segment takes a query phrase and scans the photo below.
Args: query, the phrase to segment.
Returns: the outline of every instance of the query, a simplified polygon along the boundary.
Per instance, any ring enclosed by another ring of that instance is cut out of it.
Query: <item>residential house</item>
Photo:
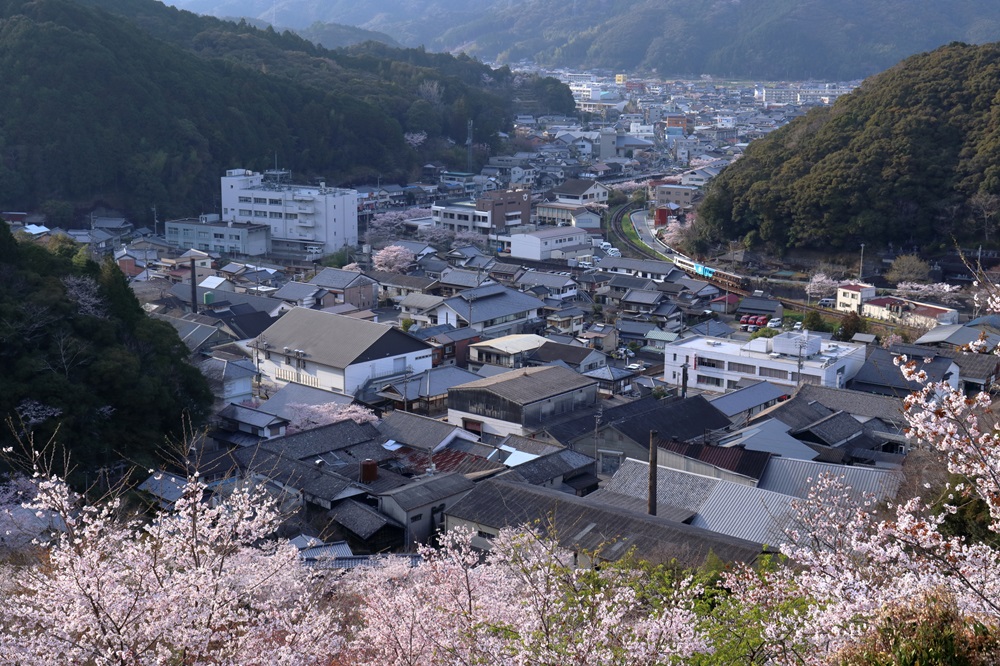
[[[434,309],[437,324],[452,324],[459,328],[470,327],[485,335],[495,337],[515,333],[529,332],[542,328],[544,322],[538,317],[544,303],[535,297],[497,284],[491,284],[464,291],[444,301]]]
[[[533,334],[513,334],[470,344],[469,362],[473,368],[483,365],[490,365],[511,368],[523,367],[526,363],[529,355],[537,349],[548,342],[546,338]]]
[[[378,494],[378,509],[382,513],[403,525],[405,530],[404,543],[407,547],[417,544],[426,544],[431,535],[444,525],[444,512],[472,490],[475,484],[464,476],[456,473],[429,475],[406,485]]]
[[[598,489],[599,479],[595,473],[595,460],[591,457],[579,452],[563,448],[556,451],[539,456],[518,465],[514,468],[518,477],[526,482],[535,486],[550,488],[578,496],[584,496]]]
[[[380,292],[380,299],[384,302],[389,301],[398,306],[409,294],[432,294],[437,286],[437,280],[427,277],[372,270],[368,270],[364,273],[379,284]]]
[[[862,366],[846,386],[853,390],[888,395],[901,398],[921,389],[923,385],[919,382],[905,379],[895,360],[903,350],[895,348],[891,349],[873,348]],[[945,382],[954,389],[958,389],[960,378],[959,368],[955,359],[930,349],[920,348],[920,355],[912,358],[918,369],[926,374],[929,382]]]
[[[442,271],[436,286],[436,291],[446,297],[453,296],[458,293],[466,290],[493,283],[487,272],[480,270],[469,270],[449,267]]]
[[[379,286],[377,281],[357,271],[349,271],[333,268],[325,268],[308,282],[326,289],[333,298],[334,303],[324,302],[324,306],[335,304],[349,303],[360,310],[376,308],[379,303]]]
[[[391,379],[385,384],[378,387],[377,395],[391,402],[394,409],[427,415],[444,415],[447,411],[448,390],[452,387],[480,379],[478,375],[453,365],[441,365],[416,374]]]
[[[957,309],[890,296],[872,298],[862,302],[860,314],[867,317],[914,328],[930,329],[940,325],[957,324],[959,316]],[[853,292],[845,292],[845,295],[853,295]],[[841,304],[838,300],[838,310]]]
[[[849,283],[838,286],[835,303],[835,307],[838,311],[845,312],[853,312],[859,314],[862,312],[862,304],[867,301],[874,299],[876,295],[876,290],[873,285],[860,283]]]
[[[600,204],[607,204],[610,188],[594,180],[584,180],[571,178],[552,188],[552,193],[558,201],[566,203],[574,203],[579,205]]]
[[[587,313],[583,309],[573,306],[556,309],[548,310],[545,315],[546,331],[553,333],[574,336],[578,336],[582,334]]]
[[[407,319],[411,320],[421,328],[425,328],[437,325],[437,309],[446,299],[442,296],[426,294],[418,292],[408,293],[399,303],[400,311],[400,321]]]
[[[607,366],[607,356],[602,352],[583,346],[566,344],[550,341],[546,342],[528,353],[525,360],[531,366],[546,365],[557,363],[564,364],[573,370],[582,374]]]
[[[473,328],[457,328],[449,323],[425,328],[421,328],[415,331],[411,328],[411,334],[434,345],[433,357],[435,366],[440,365],[456,365],[462,368],[468,367],[470,345],[481,341],[481,334]]]
[[[353,396],[367,383],[394,376],[419,373],[432,367],[431,345],[391,326],[304,308],[294,308],[262,333],[250,346],[258,351],[261,372],[278,382],[292,382]]]
[[[601,259],[600,271],[660,282],[671,280],[687,275],[682,271],[676,268],[672,262],[644,259],[634,259],[623,257],[605,257]]]
[[[596,405],[597,381],[582,376],[567,368],[557,365],[518,369],[451,388],[448,397],[448,422],[475,433],[505,436],[510,434],[530,435],[541,431],[548,422],[571,415],[579,410],[591,409]]]
[[[314,284],[289,281],[270,296],[273,298],[280,299],[292,307],[299,307],[320,309],[326,306],[334,304],[335,299],[326,288]],[[329,296],[330,303],[324,301]]]
[[[781,386],[762,380],[710,399],[711,404],[726,415],[733,424],[741,425],[747,422],[756,414],[790,397],[788,387]]]
[[[524,273],[517,279],[514,286],[524,291],[529,291],[541,297],[561,301],[569,301],[577,299],[577,285],[574,279],[567,274],[563,274],[532,270]]]

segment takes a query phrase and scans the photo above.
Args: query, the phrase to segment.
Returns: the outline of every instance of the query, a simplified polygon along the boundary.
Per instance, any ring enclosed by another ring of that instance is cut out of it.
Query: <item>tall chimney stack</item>
[[[196,261],[194,257],[190,257],[191,283],[191,287],[192,313],[197,314],[198,310],[197,287],[196,265]]]
[[[657,498],[657,464],[658,460],[657,449],[655,442],[657,431],[651,429],[649,437],[649,466],[648,489],[648,515],[656,516]]]

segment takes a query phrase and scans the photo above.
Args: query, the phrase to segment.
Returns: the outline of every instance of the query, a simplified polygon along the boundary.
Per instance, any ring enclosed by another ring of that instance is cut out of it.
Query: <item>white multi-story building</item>
[[[842,388],[855,376],[865,362],[865,345],[824,340],[817,335],[804,331],[782,333],[772,338],[759,338],[747,342],[703,336],[688,338],[665,347],[664,382],[681,387],[686,366],[688,387],[706,391],[722,392],[735,388],[740,379],[766,380],[775,384],[790,386],[805,384]]]
[[[243,256],[259,256],[270,252],[270,227],[266,224],[248,222],[222,221],[215,215],[203,215],[198,218],[188,218],[166,221],[165,225],[166,241],[174,247],[194,249],[211,252]]]
[[[221,179],[221,195],[222,217],[224,221],[260,223],[269,225],[271,230],[271,249],[274,254],[297,259],[315,259],[343,248],[356,246],[358,242],[358,194],[356,190],[327,187],[324,182],[317,186],[292,184],[286,181],[289,172],[277,171],[263,174],[243,169],[230,169]]]
[[[539,261],[580,257],[589,257],[593,255],[593,246],[587,231],[570,226],[549,228],[542,229],[526,233],[512,234],[508,237],[500,237],[500,241],[504,243],[509,240],[511,257]]]

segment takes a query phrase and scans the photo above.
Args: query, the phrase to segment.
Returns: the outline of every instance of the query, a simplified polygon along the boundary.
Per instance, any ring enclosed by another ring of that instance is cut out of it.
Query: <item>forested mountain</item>
[[[345,184],[377,177],[405,181],[424,162],[462,153],[468,120],[474,120],[477,142],[491,143],[510,120],[514,97],[529,98],[545,111],[566,112],[573,108],[569,91],[550,80],[512,75],[508,70],[493,70],[471,59],[370,45],[330,52],[290,33],[284,34],[182,12],[151,0],[39,0],[35,2],[0,0],[0,93],[5,102],[0,122],[0,208],[31,209],[56,201],[83,207],[99,201],[126,208],[138,223],[147,222],[151,206],[156,205],[161,217],[190,215],[214,208],[220,173],[235,166],[259,169],[278,163],[299,175]],[[404,141],[404,132],[427,132],[428,138],[417,151]]]
[[[123,460],[149,467],[159,461],[156,452],[163,449],[165,436],[180,437],[187,417],[196,426],[206,414],[213,397],[201,372],[184,362],[189,352],[170,325],[146,316],[117,266],[111,261],[99,267],[66,236],[52,239],[47,248],[30,242],[17,243],[5,224],[0,224],[0,413],[5,422],[0,429],[0,447],[11,447],[15,435],[33,431],[36,445],[42,446],[55,433],[59,444],[72,453],[72,463],[85,472]]]
[[[407,45],[424,45],[430,50],[468,53],[486,61],[506,63],[527,59],[548,66],[658,72],[664,76],[700,75],[764,79],[858,79],[882,71],[908,56],[955,41],[982,43],[1000,40],[1000,4],[971,0],[953,0],[948,3],[916,0],[638,0],[626,3],[607,0],[496,0],[444,3],[437,0],[385,0],[366,2],[299,0],[167,0],[171,3],[204,14],[252,16],[298,29],[318,21],[344,23],[387,33]]]
[[[902,242],[953,245],[954,240],[979,242],[993,240],[1000,192],[1000,44],[977,46],[954,44],[908,59],[886,72],[866,80],[860,88],[828,108],[818,108],[749,146],[744,157],[725,169],[711,184],[699,212],[702,240],[744,239],[748,246],[766,243],[779,250],[788,247],[855,248],[859,242],[879,243]]]

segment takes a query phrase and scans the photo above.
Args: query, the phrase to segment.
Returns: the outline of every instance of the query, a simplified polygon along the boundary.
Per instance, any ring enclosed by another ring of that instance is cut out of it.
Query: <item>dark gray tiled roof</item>
[[[390,498],[394,501],[405,511],[411,510],[463,494],[471,490],[475,484],[464,476],[456,473],[446,473],[425,477],[406,485],[387,492],[380,493],[380,496]]]
[[[529,360],[545,363],[561,360],[569,364],[574,365],[579,364],[596,351],[587,347],[565,344],[550,341],[544,343],[529,355]]]
[[[558,476],[580,471],[592,471],[596,459],[581,453],[566,448],[561,450],[542,456],[516,466],[516,470],[526,482],[534,484],[542,484],[551,480]]]
[[[387,413],[377,427],[382,437],[413,448],[428,451],[432,451],[448,438],[453,436],[458,427],[442,421],[398,410]]]
[[[341,291],[346,288],[351,286],[368,285],[374,284],[375,281],[359,272],[355,271],[349,271],[333,268],[326,268],[309,281],[311,284],[320,286],[328,289]]]
[[[366,360],[370,352],[381,351],[379,357],[399,354],[431,348],[430,345],[388,325],[299,307],[295,307],[263,332],[264,339],[273,349],[279,351],[284,347],[307,351],[307,360],[336,368],[345,368],[353,363]]]
[[[321,292],[326,293],[325,288],[312,284],[290,281],[273,293],[272,297],[284,300],[288,300],[299,301],[311,297]]]
[[[642,445],[648,445],[650,431],[655,430],[659,438],[666,441],[676,438],[682,443],[701,438],[709,431],[725,428],[730,425],[730,421],[722,412],[715,408],[700,394],[686,399],[673,401],[661,400],[656,408],[644,413],[641,419],[619,419],[614,422],[612,427],[634,441]]]
[[[403,526],[391,518],[379,512],[373,508],[355,500],[347,499],[334,506],[326,515],[334,522],[363,539],[368,539],[381,529],[388,525],[402,529]]]
[[[443,302],[471,325],[510,315],[514,315],[533,310],[541,309],[545,304],[537,297],[498,285],[488,285],[467,290]]]
[[[683,566],[696,566],[702,563],[710,551],[725,561],[753,561],[763,550],[761,545],[715,533],[659,517],[655,517],[607,505],[591,499],[527,484],[495,479],[479,483],[471,493],[445,511],[446,515],[496,529],[527,524],[551,525],[560,544],[566,548],[599,553],[600,560],[614,561],[631,552],[639,559],[655,564],[675,561]]]
[[[863,431],[863,426],[852,416],[844,412],[836,412],[803,428],[792,430],[790,434],[801,439],[803,435],[811,435],[821,443],[830,446],[837,446],[854,437],[860,435]]]
[[[554,365],[513,370],[455,387],[450,391],[458,391],[484,389],[518,404],[527,404],[556,395],[596,384],[596,380],[585,377],[569,369]]]

